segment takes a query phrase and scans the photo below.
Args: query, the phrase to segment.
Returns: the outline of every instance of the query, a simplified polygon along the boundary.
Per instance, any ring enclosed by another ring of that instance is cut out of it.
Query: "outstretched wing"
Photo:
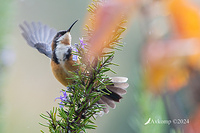
[[[25,21],[24,22],[24,23],[19,25],[22,31],[22,35],[27,42],[31,47],[36,48],[39,52],[44,54],[48,57],[51,58],[52,56],[52,51],[51,44],[53,40],[53,39],[57,32],[54,28],[50,28],[50,27],[39,22],[36,23],[36,22],[29,23]]]

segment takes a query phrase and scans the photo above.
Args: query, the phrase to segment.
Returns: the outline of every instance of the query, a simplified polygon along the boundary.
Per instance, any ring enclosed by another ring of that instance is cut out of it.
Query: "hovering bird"
[[[49,58],[51,59],[51,65],[52,71],[55,77],[59,82],[65,86],[67,86],[72,83],[73,83],[73,81],[69,79],[73,75],[68,71],[74,71],[78,69],[74,64],[76,63],[76,60],[73,60],[73,56],[72,51],[73,47],[71,44],[71,37],[72,39],[70,32],[72,28],[74,25],[78,20],[76,20],[69,28],[68,30],[65,30],[57,32],[54,28],[50,28],[50,27],[39,22],[38,23],[34,22],[29,23],[25,21],[24,22],[24,23],[19,25],[22,31],[22,35],[27,42],[29,46],[30,46],[36,49],[41,53],[45,55]],[[119,100],[123,97],[120,95],[126,94],[126,90],[125,90],[129,85],[127,82],[128,78],[124,77],[111,77],[113,84],[114,85],[106,86],[109,91],[110,91],[110,95],[106,95],[102,96],[100,100],[97,102],[100,104],[105,104],[106,108],[103,108],[104,112],[107,113],[109,112],[108,106],[112,107],[110,108],[115,108],[116,106],[114,102],[119,102]]]

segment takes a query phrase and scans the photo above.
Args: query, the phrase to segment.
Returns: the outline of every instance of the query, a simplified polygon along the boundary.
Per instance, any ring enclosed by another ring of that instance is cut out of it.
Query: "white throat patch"
[[[63,69],[67,74],[70,74],[66,68],[65,67],[65,61],[66,55],[71,54],[67,51],[71,48],[71,45],[65,45],[61,43],[58,43],[55,50],[56,58],[57,56],[58,61]]]
[[[60,43],[58,43],[56,47],[55,52],[57,58],[60,64],[61,63],[63,62],[64,64],[64,59],[66,55],[71,54],[69,53],[68,52],[68,51],[71,47],[71,45],[67,45]]]

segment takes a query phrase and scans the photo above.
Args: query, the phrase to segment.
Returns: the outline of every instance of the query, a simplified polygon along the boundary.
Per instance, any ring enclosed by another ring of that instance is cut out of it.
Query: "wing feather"
[[[51,38],[55,38],[54,37],[56,34],[56,30],[54,29],[50,29],[49,36],[47,42],[49,42],[51,44],[53,39]]]
[[[34,32],[31,34],[29,35],[32,36],[33,36],[35,40],[35,43],[39,43],[39,39],[37,35],[37,30],[38,30],[37,26],[35,22],[32,22],[31,24]]]
[[[37,29],[36,34],[39,42],[41,42],[41,26],[39,21],[37,24],[38,31]]]
[[[27,28],[27,32],[24,34],[28,34],[26,35],[29,36],[30,40],[33,44],[37,43],[37,39],[33,36],[34,34],[33,35],[33,30],[29,24],[25,21],[24,20],[24,24],[25,24]],[[35,45],[31,46],[34,47],[34,46]]]
[[[50,58],[51,58],[52,55],[51,44],[53,40],[53,39],[57,32],[54,28],[50,28],[49,26],[45,25],[40,22],[33,22],[29,23],[26,21],[24,21],[24,23],[19,25],[22,31],[22,35],[27,42],[31,47],[36,48],[39,52],[44,54]]]
[[[45,34],[46,32],[46,37],[45,35],[44,33],[43,39],[44,42],[47,42],[49,34],[49,29],[46,24],[44,28],[44,32]]]

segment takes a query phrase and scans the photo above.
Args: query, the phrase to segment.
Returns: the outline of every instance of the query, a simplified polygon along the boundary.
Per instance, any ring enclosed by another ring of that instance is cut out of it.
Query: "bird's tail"
[[[104,112],[107,113],[109,112],[109,110],[108,106],[112,107],[110,108],[115,108],[116,106],[115,102],[119,102],[120,100],[121,98],[122,100],[122,95],[126,94],[126,88],[130,85],[127,82],[128,78],[124,77],[112,77],[111,80],[113,84],[113,85],[106,86],[107,90],[106,89],[102,90],[110,95],[105,95],[101,97],[101,98],[98,102],[99,104],[103,104],[106,106],[103,109]]]

